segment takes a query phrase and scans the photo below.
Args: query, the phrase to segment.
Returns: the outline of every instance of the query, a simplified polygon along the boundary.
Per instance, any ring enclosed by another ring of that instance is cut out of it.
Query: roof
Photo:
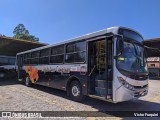
[[[16,56],[6,56],[0,55],[0,58],[16,58]]]
[[[153,38],[151,39],[147,39],[145,40],[146,44],[148,42],[160,42],[160,38]]]
[[[98,36],[103,35],[109,33],[118,34],[119,27],[120,28],[131,30],[139,34],[138,32],[132,29],[126,27],[122,27],[118,26],[116,27],[112,27],[98,31],[83,35],[72,39],[66,40],[66,41],[55,44],[50,45],[34,49],[35,50],[30,50],[23,52],[17,54],[23,54],[29,52],[38,50],[43,49],[50,47],[57,46],[58,45],[65,44],[71,42],[75,42],[81,40],[87,39]]]
[[[147,53],[148,57],[160,57],[160,38],[151,38],[153,39],[148,39],[144,41],[144,45],[148,47],[147,49]]]
[[[0,36],[0,55],[7,56],[16,56],[17,53],[20,52],[32,49],[43,46],[46,46],[47,44],[37,42],[25,40],[10,38],[11,37],[6,37]]]

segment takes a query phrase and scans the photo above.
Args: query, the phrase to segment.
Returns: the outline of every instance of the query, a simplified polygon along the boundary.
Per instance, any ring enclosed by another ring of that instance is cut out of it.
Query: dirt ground
[[[0,110],[3,111],[160,111],[160,80],[150,80],[149,83],[149,91],[148,95],[143,97],[138,100],[134,101],[130,101],[116,104],[99,100],[87,97],[87,98],[84,102],[80,103],[71,100],[67,97],[66,92],[58,90],[52,88],[48,88],[43,86],[36,85],[32,87],[26,87],[25,85],[21,84],[18,83],[17,80],[0,80]],[[85,119],[90,120],[103,119],[107,119],[104,117],[87,117],[89,118],[82,117],[78,117],[74,118],[70,117],[71,118],[55,118],[58,119],[79,119],[77,120]],[[112,117],[108,117],[108,119],[121,119],[121,118],[111,114]],[[129,118],[124,118],[127,119],[131,119]],[[145,119],[149,119],[151,118],[147,118]],[[130,118],[133,119],[135,118]]]

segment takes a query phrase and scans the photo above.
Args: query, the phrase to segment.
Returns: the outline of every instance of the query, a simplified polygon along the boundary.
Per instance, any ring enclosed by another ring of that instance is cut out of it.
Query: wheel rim
[[[29,85],[29,78],[27,76],[26,81],[26,85]]]
[[[75,96],[79,96],[80,94],[80,90],[78,86],[73,86],[72,89],[72,95]]]

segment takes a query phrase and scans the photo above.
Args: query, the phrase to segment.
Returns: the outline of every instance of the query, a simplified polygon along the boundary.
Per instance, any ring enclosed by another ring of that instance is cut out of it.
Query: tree
[[[28,36],[30,37],[30,40],[39,41],[39,38],[38,38],[33,35]]]
[[[22,34],[29,35],[29,31],[27,30],[23,24],[18,24],[20,25],[16,26],[13,32],[13,34],[18,35]]]
[[[30,35],[28,30],[27,30],[23,24],[19,24],[18,27],[17,25],[13,31],[13,35],[14,34],[13,38],[27,40],[34,41],[38,42],[39,40],[40,39],[34,36],[35,35]]]
[[[1,34],[0,35],[0,36],[7,37],[5,35]]]

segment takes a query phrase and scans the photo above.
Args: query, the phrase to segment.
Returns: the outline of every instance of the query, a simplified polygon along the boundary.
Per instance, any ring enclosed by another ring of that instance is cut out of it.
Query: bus
[[[14,56],[6,56],[0,55],[0,79],[3,78],[7,78],[15,76],[14,77],[17,75],[17,74],[15,70],[15,65],[16,57]]]
[[[64,90],[71,99],[75,101],[82,101],[86,96],[116,103],[138,98],[144,96],[148,93],[148,73],[145,62],[144,47],[143,43],[144,39],[138,32],[129,28],[121,27],[112,27],[99,31],[88,34],[63,42],[34,49],[18,53],[16,56],[17,64],[18,80],[25,83],[26,86],[30,86],[34,84],[37,84],[57,89]]]

